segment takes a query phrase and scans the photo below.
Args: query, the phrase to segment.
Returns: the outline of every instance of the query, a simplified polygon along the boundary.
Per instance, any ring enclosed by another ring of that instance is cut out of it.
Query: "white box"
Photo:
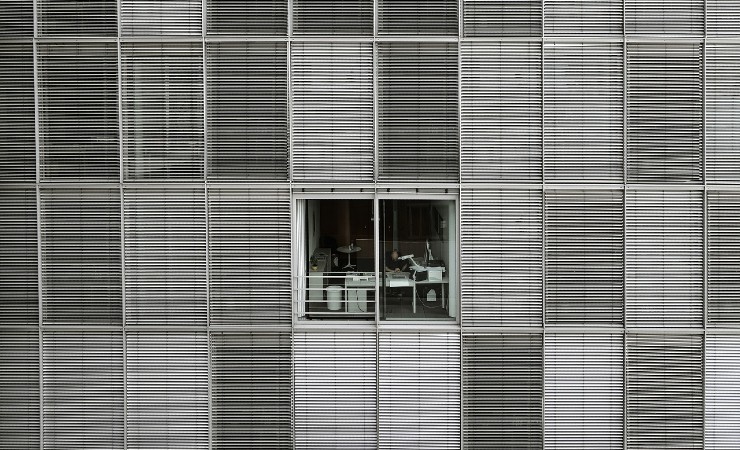
[[[430,281],[437,282],[441,282],[443,277],[444,267],[427,267],[427,280]]]

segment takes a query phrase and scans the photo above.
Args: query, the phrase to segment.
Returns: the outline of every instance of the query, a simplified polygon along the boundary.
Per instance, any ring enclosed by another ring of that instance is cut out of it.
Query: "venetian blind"
[[[201,0],[120,0],[121,22],[121,36],[156,36],[165,35],[169,36],[186,35],[200,35],[202,31],[202,5]]]
[[[740,325],[740,264],[740,192],[734,191],[707,191],[707,203],[707,320],[708,324],[719,326],[736,326]]]
[[[740,45],[734,44],[711,43],[707,45],[705,100],[706,108],[706,178],[708,182],[719,183],[740,183]]]
[[[39,35],[46,36],[58,36],[62,35],[77,36],[106,36],[115,37],[117,33],[117,0],[37,0],[36,5],[38,28]]]
[[[374,4],[373,0],[293,0],[293,25],[292,30],[294,35],[373,35],[373,12]]]
[[[520,36],[542,36],[542,1],[532,0],[463,0],[463,14],[464,36],[469,37],[486,36],[497,37]]]
[[[0,155],[0,182],[34,182],[36,178],[35,102],[34,97],[34,60],[33,45],[29,42],[4,42],[0,47],[0,140],[3,146]]]
[[[737,425],[740,421],[740,387],[737,382],[740,377],[740,336],[734,335],[708,334],[706,338],[705,401],[705,414],[704,449],[709,450],[733,450],[740,441],[740,429]]]
[[[207,0],[208,34],[236,35],[287,35],[287,0]]]
[[[617,36],[622,35],[623,0],[546,0],[544,7],[545,22],[544,27],[546,35],[568,36],[577,35],[592,37],[608,35]]]
[[[420,1],[398,0],[377,0],[378,16],[378,34],[415,35],[458,35],[458,23],[457,14],[458,0],[424,0]]]
[[[28,330],[18,329],[0,329],[0,399],[0,447],[4,450],[36,450],[40,448],[40,425],[39,352],[39,332],[35,329]]]

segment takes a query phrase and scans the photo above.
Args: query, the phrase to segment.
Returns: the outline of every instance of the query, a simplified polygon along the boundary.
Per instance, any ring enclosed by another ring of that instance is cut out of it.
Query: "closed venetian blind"
[[[740,304],[738,300],[740,296],[740,192],[734,191],[707,191],[707,255],[708,259],[707,266],[707,322],[712,325],[719,326],[740,326]]]
[[[461,44],[461,141],[462,181],[489,181],[504,180],[537,181],[542,179],[542,60],[540,43],[517,42],[503,42],[493,43],[470,42]]]
[[[736,0],[706,0],[706,32],[708,36],[727,36],[734,35],[736,36],[740,34],[740,1]]]
[[[293,25],[292,30],[294,35],[373,35],[373,0],[293,0]]]
[[[29,181],[33,183],[36,179],[36,154],[34,88],[34,66],[33,47],[31,43],[11,42],[4,42],[0,47],[0,140],[2,144],[2,152],[0,152],[0,179],[2,183]]]
[[[537,334],[470,334],[463,337],[463,437],[465,449],[542,449],[542,336]]]
[[[40,448],[39,373],[39,330],[5,329],[0,329],[0,397],[0,447],[4,450],[32,450]]]
[[[241,35],[287,35],[287,0],[207,0],[208,34]]]
[[[372,181],[374,173],[373,165],[374,153],[373,74],[373,49],[371,43],[293,43],[291,47],[291,72],[293,107],[292,124],[293,180],[317,180]]]
[[[542,227],[542,194],[540,190],[498,190],[477,188],[462,190],[461,197],[461,296],[462,323],[466,326],[535,326],[542,324],[542,272],[543,268]]]
[[[706,338],[705,401],[705,415],[704,448],[708,450],[733,450],[740,441],[740,429],[737,425],[740,421],[740,387],[737,382],[740,377],[740,336],[732,335],[708,334]]]
[[[577,35],[591,36],[612,35],[622,35],[623,0],[548,0],[545,4],[544,21],[545,35],[560,35],[564,36]]]
[[[245,448],[280,449],[291,446],[291,342],[290,333],[270,332],[240,333],[222,332],[212,333],[210,341],[211,403],[211,433],[212,447],[218,449],[241,449]]]
[[[209,204],[209,234],[210,316],[211,324],[235,325],[240,324],[261,325],[290,324],[291,303],[290,282],[291,241],[290,228],[290,197],[287,189],[253,188],[212,188],[208,190]]]
[[[294,416],[295,448],[309,450],[319,448],[356,449],[377,449],[377,421],[376,390],[377,374],[375,333],[325,333],[294,333]]]
[[[287,65],[286,44],[269,42],[212,42],[207,44],[207,76],[208,178],[213,179],[249,179],[286,180],[288,175]]]
[[[381,42],[378,46],[378,124],[379,179],[383,181],[457,181],[459,169],[458,119],[458,67],[457,44],[443,43]]]
[[[48,331],[43,333],[43,449],[93,448],[124,449],[123,350],[122,332],[89,331]]]
[[[677,35],[704,35],[704,0],[625,0],[625,33],[630,34],[654,34]]]
[[[169,36],[184,35],[200,35],[202,30],[202,5],[201,0],[120,0],[121,20],[121,35],[126,36],[149,35],[156,36],[165,35]]]
[[[534,0],[463,0],[463,9],[464,35],[468,37],[483,36],[502,37],[511,36],[542,36],[542,2]]]
[[[39,59],[39,131],[41,176],[45,179],[62,179],[71,181],[77,179],[99,179],[118,180],[120,159],[119,146],[117,48],[115,43],[57,43],[37,45]]]
[[[48,36],[70,35],[81,36],[117,36],[117,2],[113,0],[36,0],[38,31],[39,35]]]
[[[450,333],[396,333],[380,333],[379,342],[378,392],[379,398],[378,425],[379,449],[422,449],[426,450],[460,448],[460,335]]]
[[[41,255],[41,275],[43,306],[43,319],[45,324],[118,325],[122,320],[121,244],[120,199],[119,188],[43,188],[40,193]]]
[[[420,1],[398,0],[377,0],[378,14],[378,34],[414,35],[428,35],[433,34],[458,35],[458,25],[457,12],[458,0],[424,0]]]
[[[206,225],[204,192],[202,188],[172,188],[132,188],[124,190],[124,248],[126,303],[126,320],[128,325],[206,325]]]
[[[6,0],[0,10],[0,38],[29,38],[33,37],[33,3],[25,0]]]
[[[627,450],[666,448],[702,449],[703,409],[702,370],[702,335],[679,335],[636,334],[627,336],[627,347]]]
[[[723,183],[740,183],[740,44],[729,44],[713,43],[707,45],[705,100],[706,106],[706,177],[708,182]]]

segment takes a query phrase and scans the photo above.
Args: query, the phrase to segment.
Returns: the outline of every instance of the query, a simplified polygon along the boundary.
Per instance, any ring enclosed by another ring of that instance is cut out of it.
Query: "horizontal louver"
[[[542,336],[534,334],[471,334],[463,337],[463,370],[462,374],[463,392],[463,439],[466,449],[510,450],[515,449],[542,449]]]
[[[549,0],[545,2],[545,34],[558,36],[579,35],[597,36],[604,35],[622,35],[623,0]]]
[[[727,183],[740,183],[740,44],[709,44],[707,47],[705,99],[706,107],[706,177],[708,182]]]
[[[308,450],[319,449],[377,449],[376,362],[376,333],[294,333],[294,384],[295,448]]]
[[[740,378],[740,335],[707,335],[706,339],[705,400],[705,450],[735,450],[740,440],[740,386],[738,382]]]
[[[397,333],[380,333],[378,354],[379,406],[378,417],[379,449],[419,450],[446,449],[460,448],[460,334]]]
[[[696,35],[700,36],[704,34],[704,0],[625,0],[625,34],[654,34],[677,35]]]
[[[22,330],[0,329],[0,405],[0,449],[7,450],[38,450],[40,446],[39,375],[39,332],[35,330]]]
[[[255,179],[286,180],[288,171],[287,92],[287,52],[285,43],[259,42],[223,42],[207,44],[207,81],[208,175],[210,179]]]
[[[715,36],[740,35],[740,1],[736,0],[706,0],[706,32],[708,36]]]
[[[204,161],[203,154],[203,108],[202,43],[121,43],[123,145],[126,178],[134,180],[202,178]]]
[[[123,352],[123,340],[121,332],[78,331],[72,332],[43,332],[43,429],[44,449],[124,449]]]
[[[707,196],[707,255],[708,259],[707,266],[707,320],[709,324],[720,326],[740,326],[740,192],[734,191],[708,191]]]
[[[373,0],[293,0],[293,17],[292,30],[294,35],[373,35]]]
[[[463,18],[464,35],[467,37],[484,36],[502,37],[509,36],[542,36],[542,1],[534,0],[463,0],[464,13]]]
[[[117,0],[36,0],[36,5],[39,35],[50,36],[68,35],[101,36],[117,36]]]
[[[290,193],[283,189],[260,189],[255,187],[250,189],[242,188],[209,188],[209,234],[210,316],[211,324],[228,324],[271,325],[279,323],[290,324],[291,303],[290,284],[291,239],[290,230]]]
[[[430,0],[420,1],[398,0],[377,0],[378,16],[378,34],[412,35],[458,35],[457,0]]]
[[[40,190],[41,256],[41,274],[43,305],[43,319],[46,324],[118,325],[122,320],[122,311],[120,194],[119,189],[89,188],[53,188]]]
[[[119,180],[119,148],[117,47],[115,43],[59,43],[55,44],[41,44],[37,45],[39,72],[39,129],[41,177],[47,179],[108,179]]]
[[[208,34],[243,35],[287,35],[287,0],[207,0]]]
[[[465,189],[461,195],[461,271],[462,323],[467,326],[535,326],[542,324],[542,193],[538,190],[503,190]]]
[[[34,66],[33,45],[29,43],[19,43],[3,42],[0,46],[0,142],[2,142],[2,152],[0,152],[0,183],[19,181],[36,181],[36,154],[34,88]]]
[[[703,417],[702,352],[702,337],[698,335],[664,335],[638,334],[628,336],[627,345],[627,448],[631,450],[680,449],[702,449]]]
[[[542,179],[542,60],[540,43],[514,42],[492,43],[461,43],[461,142],[462,181],[485,181],[504,180],[537,181]]]
[[[121,35],[126,36],[195,35],[200,35],[202,30],[202,5],[201,0],[120,0],[121,20]]]
[[[0,193],[0,251],[0,319],[0,324],[24,325],[38,323],[38,259],[37,236],[36,194],[35,188],[1,188]]]
[[[163,449],[207,449],[209,440],[208,355],[208,338],[204,332],[169,332],[161,333],[129,332],[126,337],[126,408],[127,449],[136,450]]]
[[[33,26],[34,21],[33,2],[26,0],[5,0],[0,9],[0,38],[32,38],[34,33]]]
[[[126,306],[126,320],[128,325],[206,325],[206,225],[204,192],[202,188],[157,188],[140,189],[132,188],[124,191],[124,246]]]
[[[628,158],[627,163],[628,181],[636,183],[643,182],[700,182],[702,177],[702,44],[629,43],[627,47],[628,65]]]
[[[291,75],[293,104],[292,135],[293,177],[294,181],[317,180],[373,181],[374,140],[373,89],[373,49],[371,43],[293,43],[291,47]]]
[[[289,448],[291,444],[291,342],[290,333],[268,332],[252,332],[248,333],[212,333],[210,342],[211,404],[211,432],[212,448],[221,450],[250,448],[269,449]]]
[[[545,45],[545,113],[544,129],[545,137],[545,179],[567,182],[621,182],[623,178],[623,61],[622,44],[580,44],[559,43]]]

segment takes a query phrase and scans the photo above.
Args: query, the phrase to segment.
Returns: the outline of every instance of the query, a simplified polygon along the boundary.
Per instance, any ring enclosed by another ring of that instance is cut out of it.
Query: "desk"
[[[440,286],[441,294],[442,308],[445,308],[445,284],[449,285],[449,279],[446,274],[445,274],[441,280],[431,280],[415,281],[415,285],[432,285],[439,284]]]
[[[417,292],[417,286],[431,285],[440,284],[442,308],[445,308],[445,289],[444,285],[449,284],[449,280],[447,276],[443,276],[442,280],[429,280],[417,281],[411,278],[409,273],[405,272],[386,272],[386,286],[391,288],[398,287],[412,287],[412,303],[413,313],[416,314]],[[392,275],[398,275],[395,277]]]

